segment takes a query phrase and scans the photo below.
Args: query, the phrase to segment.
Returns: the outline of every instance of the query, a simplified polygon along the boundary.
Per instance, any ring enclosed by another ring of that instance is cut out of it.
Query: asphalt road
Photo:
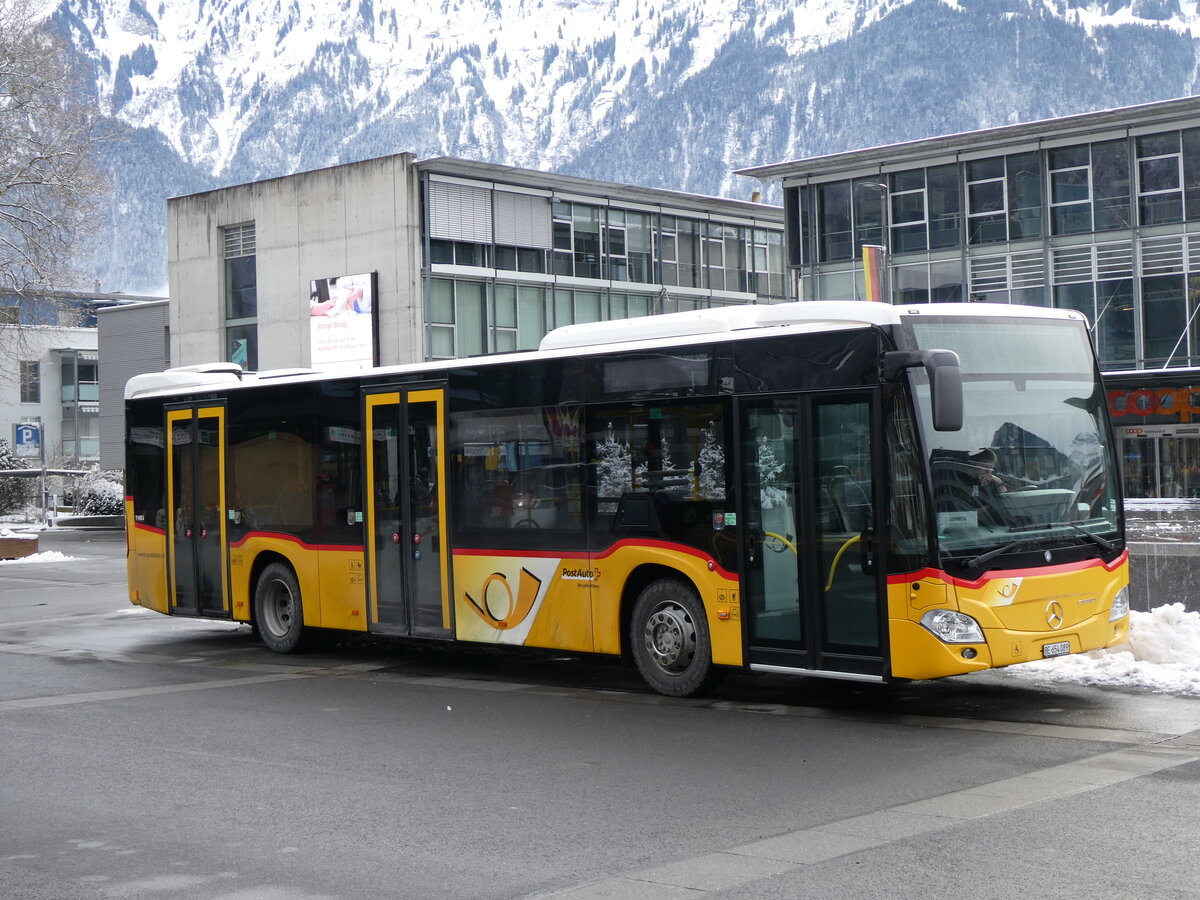
[[[0,898],[227,898],[233,900],[392,898],[1200,897],[1200,701],[1183,698],[1071,686],[1039,687],[994,673],[884,689],[794,678],[732,677],[709,699],[679,701],[648,694],[632,669],[597,660],[348,640],[291,658],[269,654],[243,626],[166,618],[131,607],[125,597],[122,535],[66,532],[43,535],[41,549],[67,552],[72,561],[0,566]]]

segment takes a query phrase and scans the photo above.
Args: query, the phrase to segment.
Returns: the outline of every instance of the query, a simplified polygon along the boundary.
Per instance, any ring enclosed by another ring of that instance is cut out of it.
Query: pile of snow
[[[16,532],[4,527],[0,527],[0,538],[7,539],[14,539],[35,540],[37,535]]]
[[[22,564],[42,562],[56,562],[73,561],[79,559],[78,557],[69,556],[57,551],[44,551],[20,558],[8,560],[0,560],[0,565],[7,565]]]
[[[1128,643],[1113,648],[1049,660],[1027,663],[1002,670],[1011,675],[1040,682],[1071,683],[1152,690],[1166,693],[1200,696],[1200,612],[1186,611],[1182,603],[1174,603],[1145,612],[1131,611],[1130,635]]]

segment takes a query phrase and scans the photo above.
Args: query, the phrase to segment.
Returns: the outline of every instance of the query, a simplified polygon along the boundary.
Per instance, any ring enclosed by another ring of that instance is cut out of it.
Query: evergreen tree
[[[25,504],[26,478],[0,476],[0,515],[18,511]],[[22,462],[13,455],[11,448],[7,439],[0,437],[0,472],[25,468]]]
[[[712,500],[724,500],[726,492],[725,487],[725,454],[714,422],[710,421],[708,427],[702,431],[703,442],[698,455],[699,469],[699,477],[698,492],[701,498]]]
[[[778,461],[772,443],[763,435],[759,440],[756,460],[760,491],[760,501],[762,509],[771,509],[784,506],[787,501],[787,493],[774,483],[785,466]]]
[[[611,421],[607,426],[604,439],[596,442],[595,448],[597,456],[598,497],[602,499],[619,498],[632,489],[632,472],[630,448],[628,442],[620,442],[616,437]],[[616,505],[601,503],[601,512],[614,512]]]

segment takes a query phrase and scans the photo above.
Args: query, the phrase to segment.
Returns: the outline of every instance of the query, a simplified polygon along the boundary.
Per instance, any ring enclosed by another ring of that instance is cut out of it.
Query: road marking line
[[[768,838],[625,875],[533,896],[582,900],[669,900],[742,886],[752,882],[979,819],[1028,807],[1034,804],[1117,784],[1200,760],[1200,746],[1183,746],[1200,740],[1200,731],[1181,736],[1180,746],[1169,743],[1125,748],[970,788]]]
[[[293,673],[179,684],[59,695],[58,696],[26,698],[0,701],[0,712],[13,710],[36,709],[164,694],[234,687],[308,678],[313,677],[311,673],[305,671]]]

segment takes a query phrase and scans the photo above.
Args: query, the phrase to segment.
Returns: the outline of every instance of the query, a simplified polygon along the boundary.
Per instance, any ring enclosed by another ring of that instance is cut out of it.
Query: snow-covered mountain
[[[169,196],[403,151],[470,158],[625,182],[744,197],[753,186],[730,174],[733,168],[1015,122],[1195,94],[1200,51],[1200,3],[1191,0],[330,0],[63,0],[51,17],[78,52],[101,109],[128,133],[106,151],[114,189],[110,242],[97,266],[106,289],[155,292],[165,285],[164,200]]]

